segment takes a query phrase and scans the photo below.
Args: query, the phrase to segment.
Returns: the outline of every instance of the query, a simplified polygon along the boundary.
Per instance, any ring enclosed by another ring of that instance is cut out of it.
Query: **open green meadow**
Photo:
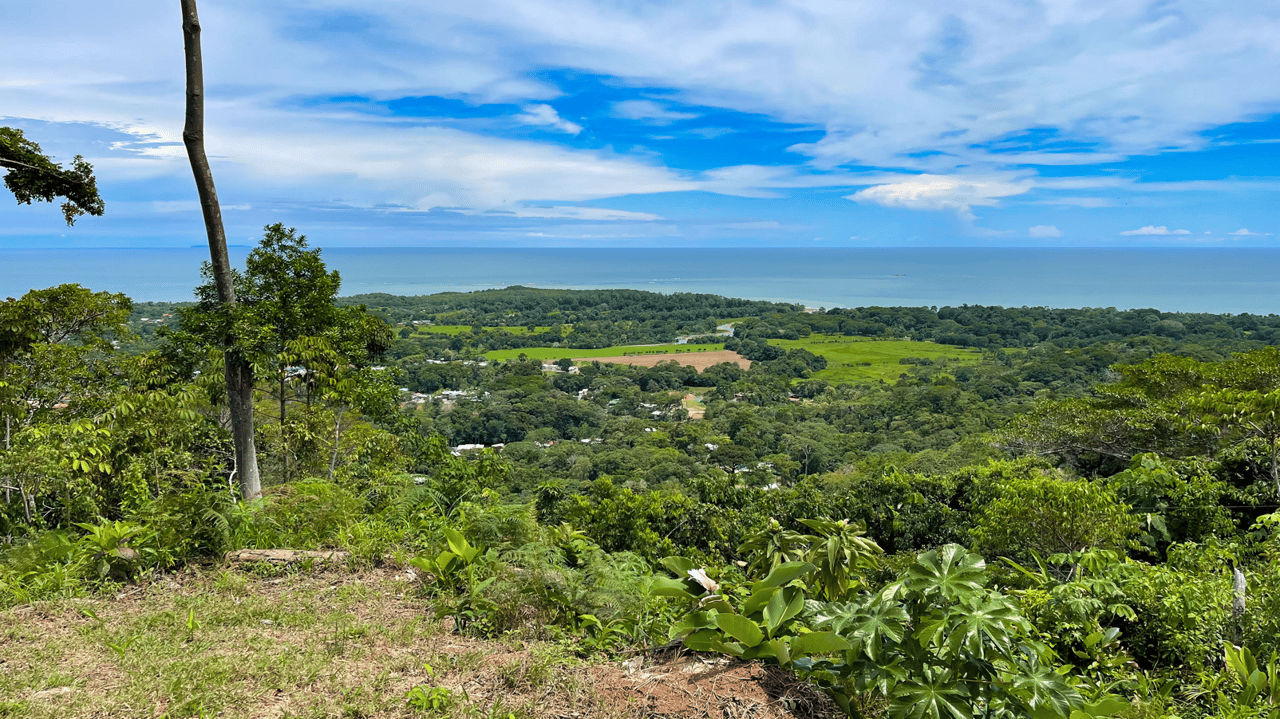
[[[716,351],[724,349],[724,345],[720,343],[695,345],[679,344],[628,346],[615,346],[596,349],[578,349],[559,347],[536,347],[490,351],[485,354],[485,359],[505,361],[513,359],[524,353],[529,359],[550,360],[565,358],[617,357],[627,355],[646,355],[676,353],[693,353],[703,351]]]
[[[802,348],[828,359],[828,368],[813,374],[813,378],[822,379],[831,384],[850,383],[881,380],[892,382],[908,369],[899,360],[910,357],[934,360],[947,359],[965,363],[977,363],[982,359],[981,351],[927,342],[900,340],[883,340],[875,338],[814,334],[799,340],[769,340],[770,344],[787,349]]]

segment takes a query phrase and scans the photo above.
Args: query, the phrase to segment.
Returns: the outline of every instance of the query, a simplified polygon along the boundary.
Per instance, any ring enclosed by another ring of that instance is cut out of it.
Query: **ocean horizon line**
[[[322,247],[328,268],[340,271],[343,296],[377,293],[405,296],[472,291],[519,285],[552,289],[636,289],[667,293],[698,293],[800,304],[807,307],[920,306],[1084,307],[1149,308],[1164,311],[1267,314],[1280,313],[1280,248],[1077,248],[1043,247],[908,248],[826,247],[802,248],[565,248],[351,247]],[[96,290],[120,291],[139,301],[181,301],[190,299],[208,255],[204,247],[178,248],[56,248],[0,249],[0,296],[18,296],[31,289],[71,282]],[[249,247],[229,248],[233,264],[241,265]]]

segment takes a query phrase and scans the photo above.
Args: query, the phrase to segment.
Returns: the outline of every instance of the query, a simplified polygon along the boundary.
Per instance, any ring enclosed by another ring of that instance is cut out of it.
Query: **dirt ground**
[[[725,362],[731,362],[745,369],[750,367],[751,361],[732,351],[721,350],[715,351],[608,357],[573,358],[573,362],[589,362],[594,361],[650,367],[656,366],[660,362],[675,360],[682,365],[694,367],[700,372],[713,365]]]
[[[681,653],[638,654],[622,661],[582,661],[564,644],[509,638],[490,642],[452,633],[449,620],[435,621],[409,570],[381,569],[355,572],[333,569],[265,578],[233,568],[161,576],[95,597],[42,602],[0,612],[0,717],[145,717],[212,716],[272,719],[291,717],[476,717],[580,719],[834,718],[842,715],[822,693],[773,667]],[[414,706],[413,691],[440,700],[430,707]]]

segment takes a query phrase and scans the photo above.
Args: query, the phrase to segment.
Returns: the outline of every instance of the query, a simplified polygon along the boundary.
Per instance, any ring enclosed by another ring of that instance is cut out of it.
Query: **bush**
[[[1093,549],[1127,549],[1140,524],[1128,506],[1120,502],[1111,489],[1101,484],[1082,480],[1070,480],[1050,475],[1012,480],[995,487],[996,497],[982,509],[974,535],[976,543],[985,550],[1000,555],[1026,559],[1033,552],[1043,556]]]

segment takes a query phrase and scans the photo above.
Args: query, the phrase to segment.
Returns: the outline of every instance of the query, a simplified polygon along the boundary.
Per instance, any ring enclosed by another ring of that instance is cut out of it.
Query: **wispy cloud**
[[[615,103],[612,107],[611,115],[616,118],[622,119],[643,121],[655,125],[665,125],[677,121],[697,118],[699,115],[693,113],[674,111],[651,100],[626,100]]]
[[[521,206],[497,210],[487,210],[482,214],[503,215],[520,218],[542,218],[569,219],[593,221],[635,221],[648,222],[664,219],[660,216],[648,213],[593,207],[565,206]]]
[[[1051,225],[1036,225],[1028,228],[1028,236],[1035,238],[1052,238],[1061,237],[1063,233],[1055,226]]]
[[[1120,232],[1119,234],[1123,236],[1141,236],[1164,235],[1188,235],[1192,233],[1185,229],[1169,230],[1167,226],[1156,226],[1148,225],[1138,229]]]
[[[1115,204],[1113,200],[1107,198],[1093,197],[1074,197],[1066,196],[1036,201],[1036,204],[1049,205],[1062,207],[1097,208],[1111,207]]]
[[[519,122],[531,125],[546,126],[560,132],[576,135],[583,131],[583,127],[576,123],[563,119],[552,106],[545,104],[531,104],[524,107],[522,112],[514,118]]]
[[[1252,232],[1246,228],[1243,228],[1236,231],[1228,233],[1228,234],[1236,236],[1267,236],[1273,234],[1271,233]]]

